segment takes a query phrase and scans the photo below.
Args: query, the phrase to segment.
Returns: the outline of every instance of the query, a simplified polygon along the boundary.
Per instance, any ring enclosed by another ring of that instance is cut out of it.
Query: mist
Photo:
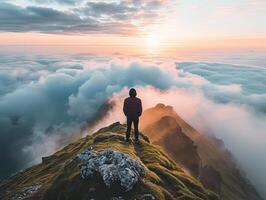
[[[262,115],[258,115],[246,107],[233,104],[219,104],[207,99],[203,93],[199,91],[188,92],[175,87],[169,89],[165,91],[161,91],[148,85],[147,87],[137,88],[138,96],[142,98],[144,107],[147,108],[154,107],[159,102],[164,104],[173,106],[174,109],[181,117],[195,128],[201,132],[216,136],[218,138],[223,140],[226,147],[228,149],[232,152],[238,163],[255,186],[262,195],[265,195],[264,190],[266,181],[266,177],[263,175],[266,165],[264,153],[266,149],[264,142],[266,138],[264,131],[266,127],[265,121],[266,117]],[[97,127],[105,126],[111,123],[115,116],[120,122],[124,123],[124,118],[121,112],[123,98],[128,92],[127,88],[115,95],[109,100],[115,104],[115,105],[111,111],[106,116]],[[120,115],[116,114],[120,112]]]
[[[1,65],[2,70],[0,78],[0,117],[1,137],[0,144],[1,148],[0,155],[4,164],[1,164],[1,178],[32,164],[40,162],[42,156],[48,156],[70,142],[85,135],[90,134],[97,129],[116,121],[125,122],[122,110],[123,99],[128,96],[128,89],[132,87],[136,88],[139,96],[142,100],[144,109],[154,106],[158,103],[162,103],[173,106],[176,112],[185,120],[197,129],[205,133],[212,134],[224,141],[225,145],[233,154],[252,182],[261,193],[266,196],[263,190],[266,186],[266,179],[264,171],[266,167],[266,159],[264,155],[266,148],[264,142],[266,138],[264,131],[266,127],[265,103],[266,85],[260,83],[265,73],[265,68],[232,65],[212,63],[148,63],[132,61],[117,62],[108,57],[104,58],[91,55],[86,57],[68,59],[64,58],[37,57],[31,58],[23,57],[8,59]],[[231,69],[235,69],[238,73],[237,77],[242,77],[240,81],[229,74]],[[256,75],[255,79],[250,78],[245,74],[248,70]],[[223,76],[218,79],[216,75]],[[104,105],[112,105],[105,108]]]

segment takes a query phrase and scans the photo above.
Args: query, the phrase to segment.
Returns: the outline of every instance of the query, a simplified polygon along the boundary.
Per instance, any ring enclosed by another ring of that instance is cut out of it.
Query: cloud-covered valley
[[[249,67],[245,66],[235,65],[216,63],[202,63],[185,62],[181,63],[177,63],[178,70],[180,68],[179,74],[181,75],[186,73],[186,72],[200,76],[209,81],[210,82],[202,87],[208,97],[211,98],[220,103],[233,103],[245,105],[249,106],[257,112],[262,112],[266,115],[266,73],[265,66],[261,67]]]
[[[86,128],[91,125],[95,125],[94,129],[100,126],[98,122],[102,125],[118,120],[124,123],[124,118],[121,111],[122,101],[130,87],[136,87],[140,96],[143,100],[144,109],[153,106],[160,102],[172,105],[178,113],[182,117],[198,129],[223,139],[227,148],[232,152],[246,172],[248,176],[261,192],[266,186],[266,177],[262,175],[266,166],[266,160],[264,154],[266,150],[264,143],[266,137],[264,133],[266,116],[266,83],[266,68],[229,65],[230,64],[180,62],[164,63],[148,63],[132,61],[123,62],[109,57],[102,57],[88,54],[62,57],[58,56],[13,56],[1,55],[0,74],[0,120],[1,134],[0,147],[1,165],[1,178],[33,163],[39,162],[42,156],[47,156],[74,139],[87,133]],[[103,112],[103,119],[99,112]]]

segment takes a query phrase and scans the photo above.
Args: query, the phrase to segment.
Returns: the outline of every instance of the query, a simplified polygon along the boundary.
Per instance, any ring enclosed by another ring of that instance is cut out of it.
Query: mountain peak
[[[95,133],[68,145],[41,163],[16,174],[0,184],[0,199],[43,199],[47,200],[58,199],[64,199],[68,200],[75,199],[121,199],[129,200],[132,199],[156,199],[160,200],[169,199],[201,199],[212,200],[219,199],[214,193],[204,188],[199,181],[191,176],[170,158],[164,152],[159,146],[151,144],[148,139],[144,134],[140,134],[140,142],[136,144],[132,142],[128,143],[124,141],[125,126],[117,122],[109,126],[101,129]]]
[[[232,156],[229,150],[226,149],[222,141],[218,139],[213,135],[204,134],[194,128],[180,117],[175,111],[172,106],[161,104],[157,104],[156,106],[145,110],[142,114],[140,122],[140,130],[145,132],[145,133],[150,139],[151,143],[159,145],[163,148],[172,159],[185,169],[190,172],[191,175],[200,180],[205,187],[213,191],[220,196],[221,199],[248,200],[262,200],[262,199],[254,187],[242,172],[241,168]]]

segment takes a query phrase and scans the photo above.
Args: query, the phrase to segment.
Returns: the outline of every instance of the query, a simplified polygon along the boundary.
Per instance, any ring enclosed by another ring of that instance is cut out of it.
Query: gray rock
[[[112,197],[111,200],[124,200],[124,198],[120,196],[116,197]]]
[[[54,159],[56,156],[52,155],[49,156],[43,157],[42,158],[42,163],[44,163]]]
[[[13,200],[23,200],[28,198],[32,193],[36,191],[40,188],[41,188],[44,183],[44,181],[40,181],[42,182],[39,182],[35,184],[25,188],[21,191],[21,193],[15,195],[12,199]]]
[[[76,158],[85,161],[80,170],[81,176],[84,179],[88,179],[92,178],[95,173],[99,173],[101,175],[106,186],[110,188],[114,183],[119,183],[121,187],[122,187],[127,191],[131,190],[136,183],[146,176],[146,169],[142,162],[138,160],[134,160],[125,154],[111,149],[107,149],[99,153],[95,153],[87,149],[81,153],[76,156],[75,161]]]
[[[144,194],[143,196],[142,194],[142,199],[147,200],[155,200],[156,198],[151,194]]]

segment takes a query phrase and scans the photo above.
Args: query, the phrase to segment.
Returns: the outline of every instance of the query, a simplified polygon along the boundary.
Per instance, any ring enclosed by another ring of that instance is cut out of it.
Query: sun
[[[149,35],[145,38],[147,47],[152,50],[158,49],[160,45],[161,37],[159,35],[155,34],[151,34]]]

